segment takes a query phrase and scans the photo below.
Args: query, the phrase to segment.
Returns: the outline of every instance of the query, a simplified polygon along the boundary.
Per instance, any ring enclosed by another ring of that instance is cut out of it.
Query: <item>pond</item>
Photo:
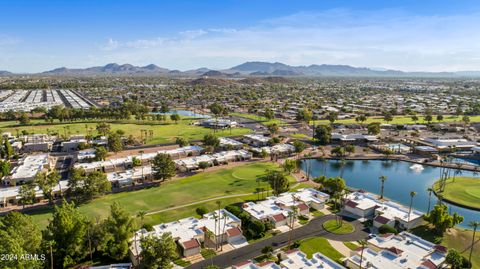
[[[182,117],[202,118],[211,118],[211,116],[204,114],[194,112],[196,111],[186,110],[172,110],[166,113],[159,113],[161,112],[151,113],[154,114],[163,114],[168,115],[177,114],[181,116]]]
[[[409,195],[411,191],[417,192],[413,204],[414,208],[427,213],[428,207],[429,194],[427,190],[440,176],[440,168],[426,165],[415,165],[409,162],[389,160],[345,160],[342,166],[342,161],[332,160],[326,160],[310,159],[302,161],[302,170],[309,166],[311,176],[315,177],[323,175],[327,177],[335,177],[340,176],[345,179],[347,186],[354,188],[362,189],[374,193],[379,194],[381,185],[379,178],[382,175],[387,176],[387,180],[385,184],[384,196],[390,199],[401,203],[408,206],[410,199]],[[464,217],[464,222],[459,226],[468,227],[468,222],[473,220],[480,221],[480,211],[472,210],[449,204],[448,205],[451,213],[456,212]],[[479,175],[469,171],[462,171],[460,176],[479,177]],[[432,208],[437,202],[436,196],[432,193]]]

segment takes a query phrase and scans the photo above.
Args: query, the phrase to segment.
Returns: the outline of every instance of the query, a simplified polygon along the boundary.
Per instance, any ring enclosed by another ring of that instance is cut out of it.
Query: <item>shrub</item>
[[[208,210],[203,206],[201,206],[196,209],[196,213],[201,216],[202,216],[207,213],[208,213]]]
[[[393,227],[389,225],[385,224],[381,226],[380,225],[379,230],[378,228],[380,234],[385,234],[389,233],[398,234],[398,231]]]

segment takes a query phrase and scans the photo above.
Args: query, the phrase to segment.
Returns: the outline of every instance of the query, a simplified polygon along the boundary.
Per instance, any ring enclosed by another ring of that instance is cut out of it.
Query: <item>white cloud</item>
[[[348,64],[356,66],[371,66],[407,70],[451,71],[469,69],[480,69],[480,14],[475,14],[444,16],[411,16],[400,10],[358,11],[336,9],[318,13],[299,13],[284,17],[263,21],[253,26],[241,29],[199,29],[181,32],[173,36],[157,37],[150,39],[128,41],[118,45],[115,49],[98,57],[112,61],[120,61],[144,64],[151,62],[171,68],[185,69],[203,66],[215,68],[225,68],[248,60],[279,61],[297,65],[319,64],[323,63],[338,64]]]

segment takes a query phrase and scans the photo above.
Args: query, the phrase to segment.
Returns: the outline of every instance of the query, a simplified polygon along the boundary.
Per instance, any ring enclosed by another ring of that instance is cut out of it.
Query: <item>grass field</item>
[[[264,175],[266,169],[279,169],[278,165],[271,163],[263,162],[261,163],[247,164],[231,168],[226,168],[211,172],[202,173],[182,179],[164,183],[160,186],[136,191],[105,195],[79,207],[80,211],[92,218],[100,219],[106,217],[109,213],[109,207],[114,202],[120,203],[132,216],[141,211],[154,212],[182,205],[186,205],[208,199],[237,194],[252,194],[255,190],[257,186],[256,179]],[[153,224],[169,221],[184,217],[195,215],[194,211],[198,206],[203,205],[210,209],[214,208],[215,202],[206,202],[208,203],[189,206],[181,209],[171,210],[162,213],[146,216],[146,222]],[[51,209],[44,209],[30,213],[34,219],[41,227],[45,227],[51,214]],[[221,203],[225,205],[242,201],[246,199],[254,198],[256,195],[244,197],[226,199]],[[267,183],[261,182],[266,187]]]
[[[132,121],[118,122],[116,121],[110,122],[111,130],[115,131],[120,129],[124,131],[126,136],[132,135],[137,138],[141,137],[141,130],[153,131],[153,137],[147,140],[147,144],[155,144],[170,143],[175,141],[176,137],[183,137],[189,140],[198,140],[203,138],[205,134],[213,133],[212,129],[206,128],[199,126],[191,125],[192,120],[182,120],[177,124],[170,122],[166,123],[150,122],[138,122]],[[50,124],[42,120],[32,120],[31,125],[20,125],[15,121],[6,121],[0,122],[0,128],[2,132],[10,132],[15,135],[18,132],[25,130],[31,133],[56,133],[63,135],[88,134],[89,130],[93,130],[91,134],[96,135],[96,127],[98,122],[84,122],[62,123],[55,122]],[[235,136],[250,133],[252,130],[245,128],[234,128],[230,130],[220,130],[214,133],[219,136]]]
[[[275,123],[280,126],[285,124],[285,122],[279,119],[275,119],[269,120],[266,118],[265,117],[253,114],[245,113],[231,113],[228,115],[235,116],[245,118],[261,122],[264,125],[270,125]]]
[[[360,246],[357,244],[353,242],[343,242],[343,244],[347,247],[352,250],[357,250]]]
[[[325,255],[338,263],[342,264],[341,259],[345,257],[339,252],[331,246],[327,239],[320,237],[312,237],[314,238],[309,238],[301,241],[299,249],[306,254],[308,258],[311,258],[314,253],[319,252]]]
[[[473,231],[471,230],[455,228],[451,229],[445,233],[443,237],[434,236],[436,235],[434,233],[428,226],[424,225],[418,227],[413,230],[413,233],[429,241],[434,243],[443,245],[449,248],[453,248],[461,252],[464,257],[468,258],[473,236]],[[476,243],[474,247],[472,258],[472,268],[480,268],[480,232],[477,231],[475,239]]]
[[[349,234],[355,231],[355,227],[349,223],[345,221],[343,221],[341,225],[338,225],[337,221],[335,220],[329,220],[323,223],[323,225],[324,229],[331,233],[338,234]]]
[[[476,178],[464,177],[456,177],[453,182],[453,178],[447,180],[444,192],[442,192],[443,197],[448,200],[463,205],[471,207],[480,209],[480,179]],[[434,188],[437,193],[440,186],[438,181],[434,184]]]
[[[419,120],[416,122],[413,121],[410,116],[394,116],[393,120],[389,122],[384,121],[382,117],[368,117],[367,120],[362,124],[366,124],[374,122],[379,122],[383,124],[422,124],[428,123],[425,121],[423,116],[418,116]],[[462,122],[462,116],[456,117],[458,116],[444,116],[444,118],[441,122]],[[335,123],[357,123],[354,118],[350,119],[343,119],[335,121]],[[315,120],[313,124],[328,124],[331,123],[327,120]],[[480,116],[470,116],[470,122],[480,122]],[[436,116],[433,116],[432,124],[440,121],[436,121]]]

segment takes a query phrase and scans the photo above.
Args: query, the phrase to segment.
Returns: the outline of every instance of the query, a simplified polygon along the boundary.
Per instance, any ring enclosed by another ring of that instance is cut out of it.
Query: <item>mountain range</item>
[[[252,77],[268,77],[272,76],[279,77],[480,77],[480,71],[442,72],[408,72],[378,68],[356,67],[345,65],[316,64],[305,66],[293,66],[278,62],[271,63],[269,62],[251,61],[223,70],[212,70],[205,67],[186,71],[172,70],[152,64],[144,66],[136,66],[129,64],[121,64],[111,63],[104,66],[99,66],[84,68],[78,68],[74,69],[63,67],[39,73],[31,74],[16,74],[20,75],[59,76],[123,76],[128,75],[147,76],[188,77],[204,77],[227,78]],[[0,71],[0,76],[8,76],[17,75],[7,71]]]

